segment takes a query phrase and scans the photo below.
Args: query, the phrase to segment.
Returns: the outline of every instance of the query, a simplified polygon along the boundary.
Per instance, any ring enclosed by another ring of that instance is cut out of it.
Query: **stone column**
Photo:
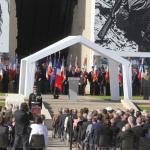
[[[118,74],[118,63],[113,60],[109,59],[109,77],[110,85],[111,99],[114,100],[119,100],[120,99],[119,94],[119,89]]]
[[[16,7],[15,0],[10,0],[9,8],[10,10],[10,26],[9,41],[9,56],[10,58],[14,58],[15,55],[15,51],[17,47],[17,38],[16,40],[17,34],[17,24],[16,11]]]

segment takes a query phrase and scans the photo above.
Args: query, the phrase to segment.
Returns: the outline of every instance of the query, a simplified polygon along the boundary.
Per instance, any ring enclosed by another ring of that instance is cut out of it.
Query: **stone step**
[[[52,138],[52,131],[50,131],[48,132],[49,140],[48,146],[47,150],[57,150],[62,149],[60,150],[65,150],[69,149],[69,146],[67,142],[65,141],[61,141],[60,139],[56,138]]]
[[[69,96],[65,96],[63,95],[59,97],[61,98],[57,99],[53,99],[53,96],[51,95],[45,95],[41,97],[43,97],[44,104],[45,102],[46,104],[49,109],[51,113],[56,113],[62,108],[63,108],[67,107],[71,109],[76,109],[78,110],[82,108],[87,107],[89,108],[89,110],[99,109],[103,109],[107,107],[112,107],[110,108],[115,109],[119,108],[123,110],[124,110],[123,106],[120,101],[115,102],[111,101],[104,101],[95,99],[91,100],[90,100],[88,96],[82,96],[78,98],[81,98],[76,101],[69,101],[67,97]]]

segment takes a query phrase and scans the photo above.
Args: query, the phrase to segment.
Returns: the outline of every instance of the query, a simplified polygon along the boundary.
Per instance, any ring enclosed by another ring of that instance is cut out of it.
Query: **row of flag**
[[[15,77],[17,72],[17,68],[19,67],[18,59],[16,55],[15,58],[15,59],[10,62],[9,63],[7,67],[9,68],[6,68],[6,67],[2,62],[0,57],[0,82],[3,78],[3,75],[5,70],[7,69],[8,73],[9,76],[11,80],[14,80]]]
[[[61,62],[60,58],[58,58],[58,61],[55,57],[54,60],[53,65],[52,62],[51,56],[48,61],[47,59],[48,64],[47,62],[46,75],[47,80],[49,80],[52,85],[53,83],[55,87],[57,87],[61,92],[62,90],[62,84],[64,80],[65,76],[64,71],[64,57]]]
[[[137,74],[138,72],[138,79],[141,80],[142,80],[142,78],[144,74],[144,69],[145,71],[144,66],[144,58],[142,58],[141,63],[140,65]],[[96,58],[94,58],[93,65],[94,69],[93,78],[93,82],[97,80],[98,78],[98,70]],[[105,72],[105,80],[109,80],[109,68],[107,64]],[[122,81],[121,66],[119,66],[119,71],[118,78],[120,82]]]
[[[138,77],[138,79],[141,80],[143,76],[144,72],[144,59],[143,57],[139,68]]]
[[[54,56],[53,61],[51,57],[51,56],[47,58],[46,65],[47,63],[46,72],[46,77],[50,82],[50,84],[54,84],[54,86],[58,88],[61,92],[62,90],[62,84],[64,80],[66,75],[64,67],[65,60],[63,59],[65,58],[61,59],[60,60],[60,56],[57,60]],[[93,82],[97,80],[98,78],[98,68],[96,58],[94,58],[93,65],[94,69],[93,74]],[[138,75],[139,80],[141,80],[144,72],[144,59],[142,59],[141,64],[139,68]],[[108,65],[106,65],[105,74],[105,80],[109,80],[109,69]],[[76,56],[75,58],[74,65],[76,69],[76,73],[78,70],[78,57]],[[119,66],[119,71],[118,78],[121,83],[122,81],[122,73],[120,73],[121,71],[121,66]],[[72,65],[72,54],[70,57],[69,71],[71,71]],[[85,58],[83,63],[83,67],[86,68],[87,64],[87,58]]]
[[[46,64],[47,68],[46,66],[46,79],[50,81],[50,84],[54,84],[54,86],[58,88],[61,92],[62,90],[62,84],[64,80],[66,77],[65,69],[64,65],[65,63],[64,57],[61,61],[60,57],[60,55],[58,59],[57,60],[54,56],[53,62],[52,59],[50,55],[47,59]],[[78,58],[76,55],[74,63],[76,73],[77,71],[78,73]],[[72,62],[73,58],[72,60],[72,55],[70,55],[69,70],[70,72],[71,70],[73,62],[72,64]],[[85,58],[83,63],[83,67],[86,68],[87,64],[87,58]]]

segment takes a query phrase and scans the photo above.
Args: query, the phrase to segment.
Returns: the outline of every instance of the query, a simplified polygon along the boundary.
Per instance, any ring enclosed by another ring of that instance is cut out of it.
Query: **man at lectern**
[[[69,71],[68,77],[79,77],[79,75],[75,70],[75,66],[72,66],[71,71]]]

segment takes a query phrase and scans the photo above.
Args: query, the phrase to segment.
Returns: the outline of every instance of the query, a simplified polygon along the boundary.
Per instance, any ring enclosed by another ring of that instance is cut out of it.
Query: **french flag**
[[[105,75],[105,80],[108,81],[109,79],[109,68],[107,64]]]
[[[56,64],[57,66],[57,61],[55,57],[54,59],[53,66],[52,75],[50,80],[50,84],[53,85],[55,83],[56,77],[57,68]]]
[[[3,78],[3,67],[1,63],[0,64],[0,82]]]
[[[64,59],[63,57],[61,68],[61,75],[64,81],[65,77],[64,64]]]
[[[144,57],[141,62],[138,74],[138,79],[141,80],[143,76],[144,72]]]
[[[61,93],[62,89],[62,85],[63,79],[61,71],[61,67],[60,62],[59,60],[58,62],[56,74],[55,87],[57,87],[60,91]]]
[[[94,69],[93,78],[93,82],[95,82],[96,81],[98,77],[98,73],[97,68],[98,70],[97,66],[97,62],[95,57],[94,60]]]
[[[145,65],[141,64],[139,69],[138,78],[140,81],[142,79],[144,72],[144,66]]]
[[[75,60],[75,69],[77,73],[78,71],[78,57],[76,55]]]
[[[8,70],[9,76],[11,79],[12,81],[13,79],[13,63],[11,61],[9,64],[9,69]]]
[[[51,58],[48,65],[47,72],[48,76],[50,76],[51,78],[53,71]]]
[[[98,77],[97,66],[96,64],[94,67],[93,80],[94,83],[96,81]]]

